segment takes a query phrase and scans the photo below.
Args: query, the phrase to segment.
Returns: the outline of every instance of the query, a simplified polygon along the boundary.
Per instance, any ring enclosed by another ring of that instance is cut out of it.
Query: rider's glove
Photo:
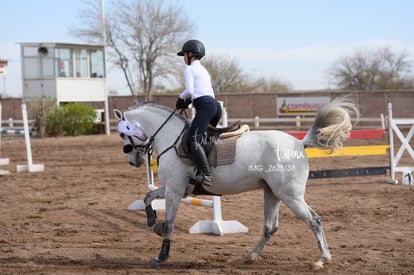
[[[186,100],[179,98],[178,97],[176,104],[176,109],[187,109],[188,107],[192,102],[190,98],[187,98]]]
[[[184,109],[185,107],[185,100],[180,98],[178,98],[176,104],[176,109]]]
[[[186,98],[185,101],[185,109],[187,109],[192,102],[191,98]]]

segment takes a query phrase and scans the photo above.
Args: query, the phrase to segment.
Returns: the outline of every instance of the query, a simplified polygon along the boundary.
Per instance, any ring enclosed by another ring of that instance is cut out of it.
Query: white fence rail
[[[240,120],[243,124],[247,124],[254,129],[260,129],[264,130],[267,129],[290,130],[304,130],[308,129],[313,122],[315,117],[303,117],[299,116],[293,117],[269,118],[265,118],[257,116],[253,118],[228,118],[228,124],[230,124]],[[374,127],[383,128],[383,120],[380,118],[360,118],[360,121],[356,127],[357,128],[370,128]],[[21,129],[23,128],[23,120],[7,119],[9,120],[2,120],[1,125],[5,128],[12,130]],[[116,132],[118,120],[114,119],[110,119],[110,127],[112,132]],[[35,120],[29,120],[29,127],[32,128],[35,123]]]
[[[1,124],[2,128],[8,128],[6,129],[14,130],[23,129],[24,125],[24,121],[22,120],[18,120],[10,118],[11,119],[5,120],[1,120]],[[34,125],[35,121],[36,120],[28,120],[29,127]]]
[[[228,118],[228,123],[229,125],[235,122],[240,121],[244,124],[248,124],[251,128],[257,130],[257,129],[264,130],[268,129],[283,130],[306,130],[310,127],[314,120],[314,117],[299,117],[301,116],[293,117],[271,118],[265,118],[257,116],[253,118]],[[383,118],[379,117],[380,118],[360,118],[359,123],[354,127],[360,129],[369,128],[385,128],[384,122]],[[118,120],[112,119],[110,122],[111,131],[113,132],[117,130],[117,126]],[[386,118],[385,122],[387,122]]]
[[[240,118],[238,119],[234,118],[228,119],[228,123],[231,124],[237,121],[241,121],[243,123],[248,124],[255,129],[262,129],[297,130],[301,130],[308,129],[314,121],[315,117],[303,117],[299,116],[293,117],[269,118],[261,118],[257,116],[253,118]],[[384,119],[381,117],[377,118],[360,118],[358,125],[356,125],[356,128],[371,128],[373,127],[384,128]]]

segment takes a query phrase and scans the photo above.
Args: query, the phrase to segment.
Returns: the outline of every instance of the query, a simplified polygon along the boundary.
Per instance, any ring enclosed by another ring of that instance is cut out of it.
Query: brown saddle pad
[[[237,140],[241,135],[222,139],[218,139],[212,147],[207,157],[208,157],[209,165],[213,167],[230,164],[234,162],[236,151],[236,144]],[[180,142],[177,149],[178,155],[183,163],[189,166],[195,166],[194,162],[192,161]]]

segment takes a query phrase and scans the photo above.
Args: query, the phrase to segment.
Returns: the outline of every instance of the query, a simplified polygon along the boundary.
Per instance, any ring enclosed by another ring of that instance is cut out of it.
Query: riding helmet
[[[185,51],[186,52],[190,52],[191,51],[195,57],[200,58],[204,56],[205,54],[205,48],[202,42],[198,40],[192,39],[194,40],[189,40],[183,44],[181,51],[176,54],[179,56],[184,56]]]

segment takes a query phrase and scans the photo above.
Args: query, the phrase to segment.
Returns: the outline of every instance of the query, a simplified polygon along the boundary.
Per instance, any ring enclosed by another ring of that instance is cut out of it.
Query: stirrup
[[[205,175],[197,169],[196,168],[193,174],[189,176],[190,182],[203,184],[209,186],[211,186],[212,185],[214,181],[214,177],[210,175]]]

